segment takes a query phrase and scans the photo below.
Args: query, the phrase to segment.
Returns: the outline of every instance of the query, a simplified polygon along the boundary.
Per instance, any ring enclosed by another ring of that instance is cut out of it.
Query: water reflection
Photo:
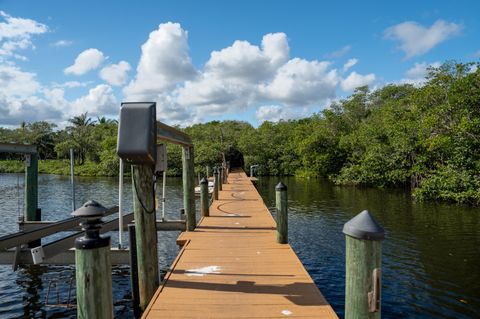
[[[362,210],[368,209],[385,229],[387,238],[383,244],[383,318],[477,318],[480,311],[480,227],[479,221],[480,209],[463,206],[413,202],[408,192],[402,190],[382,191],[371,189],[336,187],[324,180],[303,180],[292,178],[282,179],[289,186],[290,224],[290,236],[291,244],[326,297],[332,304],[338,313],[343,314],[344,302],[344,238],[342,234],[343,224]],[[260,192],[272,211],[274,206],[274,186],[279,180],[275,178],[262,178],[259,182]]]

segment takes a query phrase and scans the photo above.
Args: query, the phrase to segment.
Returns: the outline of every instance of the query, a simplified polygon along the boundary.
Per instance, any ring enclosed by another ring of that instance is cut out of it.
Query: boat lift
[[[6,235],[0,237],[0,264],[12,264],[14,271],[20,265],[43,264],[60,265],[75,264],[75,255],[74,244],[76,238],[81,237],[84,233],[79,226],[81,219],[73,217],[58,221],[42,221],[37,205],[38,199],[38,158],[36,146],[10,143],[0,143],[0,152],[16,153],[25,154],[26,169],[25,196],[25,210],[24,215],[19,222],[19,232]],[[166,141],[181,145],[193,145],[189,136],[182,132],[161,122],[156,122],[156,139],[157,143]],[[120,210],[119,216],[102,224],[101,233],[119,230],[119,242],[122,243],[122,231],[128,230],[128,224],[135,222],[133,212],[125,214]],[[163,184],[162,205],[162,218],[156,221],[157,231],[186,231],[186,217],[180,212],[180,220],[168,220],[164,218],[165,188]],[[120,244],[118,248],[111,248],[112,265],[130,264],[130,250]],[[76,232],[43,245],[41,243],[42,238],[65,231]],[[107,209],[105,216],[111,215],[119,212],[119,206],[114,206]],[[120,174],[120,182],[119,192],[123,190],[123,174]],[[119,193],[119,200],[121,207],[123,201],[121,193]],[[123,163],[121,163],[121,173],[123,173]],[[166,170],[166,161],[164,171]]]

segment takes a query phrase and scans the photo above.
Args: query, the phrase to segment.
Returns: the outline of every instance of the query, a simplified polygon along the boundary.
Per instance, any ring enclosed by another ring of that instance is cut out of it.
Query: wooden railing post
[[[214,167],[213,169],[214,173],[214,192],[213,194],[214,200],[218,200],[219,190],[219,176],[218,167]]]
[[[346,236],[346,274],[345,319],[377,319],[381,318],[381,242],[384,238],[384,231],[369,213],[365,210],[353,218],[344,225],[343,232]]]
[[[200,207],[201,215],[205,217],[209,217],[209,206],[208,189],[209,189],[208,185],[208,181],[206,177],[205,177],[201,180],[200,185]]]
[[[143,312],[147,306],[150,300],[154,294],[159,284],[158,258],[157,245],[156,215],[154,191],[154,171],[153,166],[145,165],[132,165],[132,177],[133,199],[135,227],[138,271],[138,279],[140,308]]]
[[[184,146],[182,149],[182,163],[183,168],[182,173],[183,185],[183,189],[184,207],[187,219],[187,231],[193,231],[196,226],[195,203],[195,187],[194,164],[194,150],[192,146]]]
[[[276,201],[277,223],[277,242],[281,244],[288,244],[288,203],[287,190],[287,186],[280,181],[275,187],[276,193]]]
[[[77,318],[82,319],[88,319],[92,318],[105,319],[113,318],[112,281],[110,247],[110,236],[100,236],[99,231],[101,227],[101,218],[107,209],[94,201],[89,201],[71,215],[84,219],[81,225],[86,235],[75,240],[75,258],[77,313]]]

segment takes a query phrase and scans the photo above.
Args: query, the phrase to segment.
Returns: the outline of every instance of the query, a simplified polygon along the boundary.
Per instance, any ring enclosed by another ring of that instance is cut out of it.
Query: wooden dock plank
[[[210,217],[202,218],[194,232],[183,232],[177,241],[185,246],[171,267],[164,283],[157,292],[144,313],[143,318],[338,318],[331,307],[322,295],[290,246],[276,243],[276,226],[275,221],[252,183],[243,171],[231,172],[227,182],[219,193],[219,199],[213,202],[210,208]]]

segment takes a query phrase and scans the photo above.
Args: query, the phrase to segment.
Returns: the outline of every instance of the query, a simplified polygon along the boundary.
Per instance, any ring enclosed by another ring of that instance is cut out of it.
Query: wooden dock
[[[256,189],[243,171],[236,171],[229,174],[227,183],[219,193],[219,200],[214,201],[210,207],[210,217],[203,217],[194,231],[182,233],[177,242],[183,247],[167,274],[163,285],[159,287],[141,318],[334,318],[338,318],[313,281],[289,244],[277,244],[275,222]]]

